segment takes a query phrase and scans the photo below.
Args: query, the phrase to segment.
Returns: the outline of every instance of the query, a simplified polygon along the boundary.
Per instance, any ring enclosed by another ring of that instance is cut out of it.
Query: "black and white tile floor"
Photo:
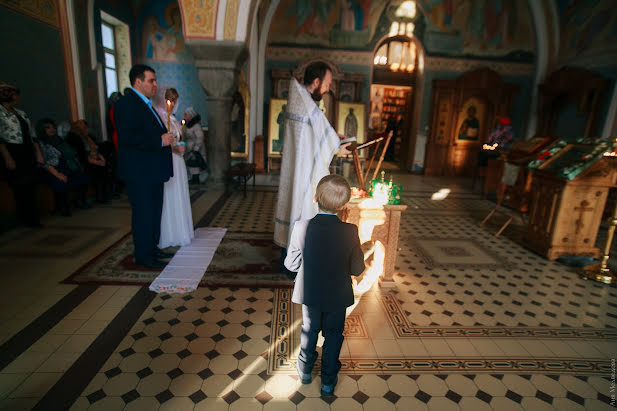
[[[318,374],[311,385],[302,385],[293,370],[297,352],[299,313],[285,290],[251,288],[201,288],[187,295],[151,295],[139,287],[102,286],[89,288],[54,286],[75,263],[67,259],[50,266],[48,260],[21,262],[18,268],[0,252],[0,262],[13,271],[25,266],[28,276],[8,275],[8,279],[22,278],[22,288],[3,279],[7,286],[0,296],[13,315],[0,316],[4,344],[0,362],[0,409],[145,410],[337,410],[605,410],[614,409],[614,360],[617,356],[617,289],[580,280],[571,269],[531,253],[506,235],[495,239],[493,227],[480,228],[478,223],[492,205],[465,188],[468,181],[397,176],[405,189],[404,200],[410,206],[403,219],[395,289],[381,289],[376,285],[363,295],[350,316],[348,332],[340,358],[344,364],[333,399],[320,398]],[[274,201],[267,189],[248,193],[247,201],[233,194],[228,206],[211,219],[213,225],[226,224],[252,231],[268,231],[270,227],[262,216]],[[58,314],[55,325],[38,337],[19,333],[48,310]],[[46,303],[30,306],[36,293],[24,291],[42,281],[47,288],[36,288]],[[56,307],[71,292],[77,296],[74,308],[63,311]],[[440,202],[430,200],[431,194],[447,186],[452,194]],[[26,347],[15,347],[15,336],[31,343]],[[82,254],[97,252],[88,248]]]

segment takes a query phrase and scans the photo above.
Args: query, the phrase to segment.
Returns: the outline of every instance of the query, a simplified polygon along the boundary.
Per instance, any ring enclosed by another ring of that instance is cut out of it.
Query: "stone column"
[[[199,80],[207,95],[208,107],[208,130],[207,153],[211,175],[210,180],[215,185],[223,185],[226,170],[230,167],[231,159],[231,109],[232,97],[237,88],[237,82],[240,66],[248,55],[245,43],[232,41],[205,41],[187,40],[186,45],[195,59],[195,65],[198,71]]]

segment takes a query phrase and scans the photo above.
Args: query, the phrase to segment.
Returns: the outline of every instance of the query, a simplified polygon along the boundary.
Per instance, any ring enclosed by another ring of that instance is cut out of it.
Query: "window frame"
[[[115,73],[116,83],[116,87],[119,88],[120,84],[118,73],[117,43],[116,32],[116,27],[112,24],[102,19],[101,24],[101,45],[103,49],[103,68],[105,85],[106,99],[112,94],[109,90],[109,86],[107,83],[107,69],[111,70]],[[113,40],[114,49],[110,49],[104,46],[102,36],[103,38],[103,26],[104,26],[112,30]],[[107,63],[106,54],[112,54],[114,61],[114,67],[108,67]]]

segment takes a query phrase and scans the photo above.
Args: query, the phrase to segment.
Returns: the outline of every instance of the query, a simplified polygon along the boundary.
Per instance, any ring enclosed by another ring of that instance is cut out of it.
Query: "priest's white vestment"
[[[284,123],[284,129],[283,154],[274,228],[274,242],[283,248],[287,248],[291,233],[291,229],[296,221],[313,218],[317,213],[319,208],[314,200],[315,189],[318,183],[323,177],[329,174],[329,166],[340,145],[340,139],[305,87],[299,84],[296,79],[291,79]]]

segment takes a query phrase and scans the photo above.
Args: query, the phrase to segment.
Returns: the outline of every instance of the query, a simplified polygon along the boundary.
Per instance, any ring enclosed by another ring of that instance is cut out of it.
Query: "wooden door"
[[[414,141],[411,141],[412,135],[411,131],[412,125],[412,119],[414,111],[414,108],[412,104],[415,88],[412,87],[411,91],[407,93],[405,97],[405,113],[403,117],[403,123],[401,127],[401,140],[398,163],[401,170],[406,170],[409,158],[411,156],[413,157],[415,149],[415,134],[413,137]]]
[[[425,167],[425,175],[430,176],[439,176],[449,174],[449,152],[452,141],[452,129],[453,101],[454,93],[452,89],[444,89],[435,87],[433,93],[430,134],[427,144]]]

